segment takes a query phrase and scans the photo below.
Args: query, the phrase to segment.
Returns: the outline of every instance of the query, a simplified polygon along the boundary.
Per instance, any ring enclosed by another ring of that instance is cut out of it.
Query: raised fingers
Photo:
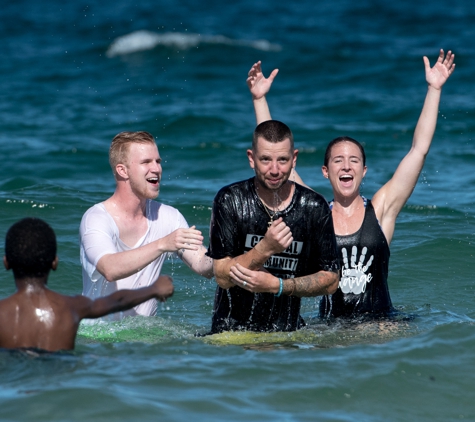
[[[254,63],[250,70],[249,69],[248,76],[251,77],[255,77],[257,73],[260,73],[261,71],[261,62],[259,61],[255,63]]]
[[[449,50],[445,58],[444,63],[447,68],[449,71],[451,73],[455,67],[454,61],[455,59],[455,54],[454,54]]]
[[[454,64],[455,54],[454,55],[450,49],[445,56],[444,51],[445,50],[441,49],[439,55],[438,62],[443,64],[449,71],[453,71]]]

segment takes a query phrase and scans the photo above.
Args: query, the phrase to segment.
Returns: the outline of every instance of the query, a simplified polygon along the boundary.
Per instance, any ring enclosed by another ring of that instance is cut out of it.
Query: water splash
[[[91,324],[86,320],[82,320],[78,333],[77,340],[78,344],[99,343],[139,342],[146,343],[161,343],[169,341],[173,339],[184,339],[193,338],[196,330],[191,325],[185,324],[162,317],[152,317],[134,316],[132,317],[127,317],[119,321],[97,321]]]

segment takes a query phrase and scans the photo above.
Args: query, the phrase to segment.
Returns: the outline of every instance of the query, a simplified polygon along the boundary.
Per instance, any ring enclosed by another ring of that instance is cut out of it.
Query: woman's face
[[[363,158],[360,149],[353,142],[343,141],[334,145],[331,150],[330,158],[328,162],[328,166],[322,166],[322,170],[324,177],[328,178],[332,186],[335,197],[341,196],[347,198],[351,197],[355,195],[359,195],[359,191],[362,180],[366,173],[367,168],[363,164]]]

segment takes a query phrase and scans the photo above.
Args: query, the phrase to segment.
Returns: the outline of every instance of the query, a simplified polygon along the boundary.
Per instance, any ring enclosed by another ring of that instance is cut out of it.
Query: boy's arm
[[[172,278],[166,275],[161,275],[154,283],[149,286],[138,289],[131,290],[127,289],[119,290],[113,294],[92,300],[89,298],[82,296],[83,306],[78,311],[79,319],[88,318],[98,318],[113,313],[127,310],[148,300],[154,298],[163,302],[172,295],[174,290]]]

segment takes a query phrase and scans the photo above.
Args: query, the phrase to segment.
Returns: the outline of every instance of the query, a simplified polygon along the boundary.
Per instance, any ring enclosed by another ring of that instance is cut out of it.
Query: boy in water
[[[17,289],[16,293],[0,301],[0,348],[36,348],[48,351],[73,350],[80,321],[85,318],[98,318],[111,313],[129,309],[147,300],[154,298],[164,301],[173,294],[172,279],[168,276],[160,276],[151,286],[132,290],[120,290],[110,295],[93,300],[84,296],[67,296],[52,291],[46,287],[49,271],[57,269],[58,261],[56,254],[56,238],[53,230],[48,224],[38,218],[26,218],[14,224],[6,234],[4,263],[6,270],[12,269]]]

